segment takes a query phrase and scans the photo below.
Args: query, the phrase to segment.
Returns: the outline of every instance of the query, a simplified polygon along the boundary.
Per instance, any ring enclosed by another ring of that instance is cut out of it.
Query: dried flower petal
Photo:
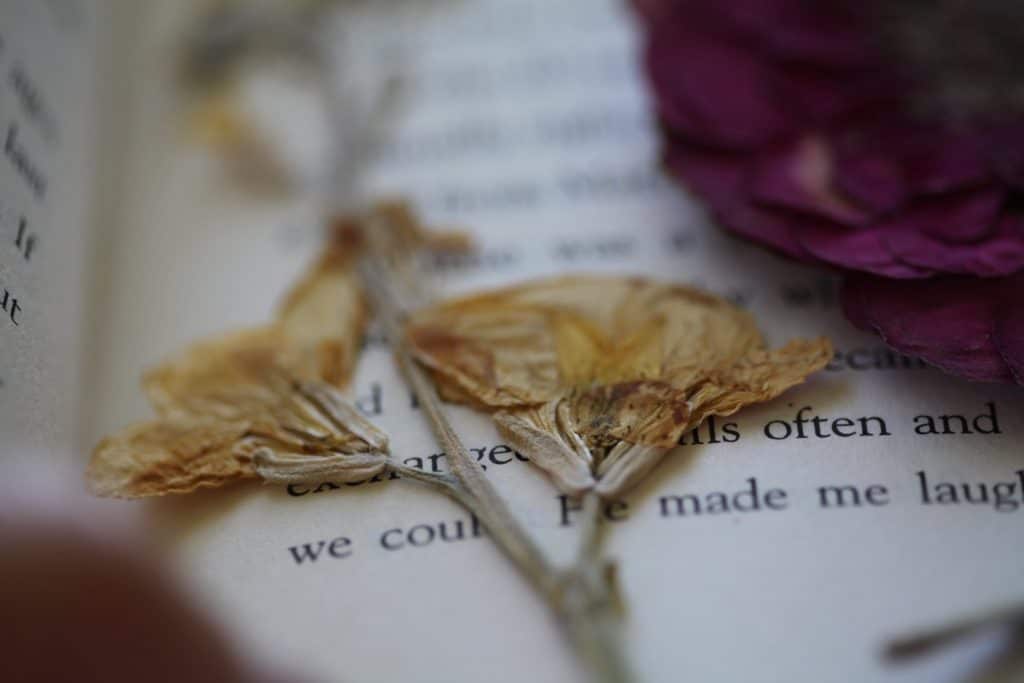
[[[1009,280],[1024,271],[1024,221],[1020,202],[1024,164],[1024,101],[1012,57],[1020,22],[1007,21],[1020,3],[749,0],[716,3],[693,0],[633,0],[647,29],[646,69],[665,136],[663,156],[667,169],[703,199],[719,223],[746,238],[802,261],[827,265],[851,274],[849,289],[874,293],[883,286],[863,287],[877,278],[897,280],[938,279],[965,284],[964,292],[1002,289],[989,281]],[[883,285],[900,302],[900,315],[887,316],[888,298],[870,304],[886,320],[868,326],[905,354],[921,348],[921,358],[966,378],[1016,382],[984,332],[995,325],[1013,325],[989,317],[1006,313],[1007,307],[990,308],[984,297],[970,303],[957,293],[977,324],[965,328],[929,320],[925,335],[906,326],[907,315],[923,320],[936,303],[916,294],[946,286],[896,282]]]
[[[111,497],[137,497],[188,492],[202,486],[218,486],[228,482],[257,476],[245,457],[235,454],[235,447],[244,437],[248,426],[243,423],[228,423],[217,421],[179,421],[164,420],[133,425],[102,441],[96,448],[86,473],[89,488],[95,495]]]
[[[334,480],[344,481],[372,476],[387,467],[387,442],[384,436],[354,413],[336,411],[321,395],[324,391],[332,395],[335,391],[325,385],[278,386],[281,393],[266,390],[250,398],[251,415],[245,416],[240,408],[235,419],[180,415],[134,425],[102,441],[95,450],[86,474],[89,487],[96,495],[129,498],[189,492],[201,487],[214,487],[259,476],[271,480],[288,479],[275,477],[269,462],[260,468],[257,456],[262,452],[301,453],[303,460],[320,461]]]
[[[130,427],[98,444],[87,472],[88,485],[99,495],[130,497],[179,493],[254,477],[278,483],[328,478],[348,482],[376,475],[387,466],[388,440],[337,392],[351,377],[368,318],[363,289],[354,268],[366,239],[386,240],[388,254],[407,266],[421,249],[465,249],[469,244],[464,237],[450,233],[433,233],[423,228],[405,203],[389,201],[358,217],[338,219],[323,255],[292,289],[273,323],[203,341],[146,374],[143,385],[160,419]]]
[[[343,387],[348,383],[355,365],[368,321],[369,312],[355,268],[355,255],[349,245],[335,241],[330,245],[314,268],[301,279],[287,296],[278,314],[278,320],[287,338],[287,346],[298,348],[297,375],[304,377],[317,377],[337,387]]]
[[[407,333],[418,360],[432,370],[446,397],[469,402],[491,412],[506,437],[552,476],[561,489],[574,495],[593,488],[606,497],[617,495],[638,481],[682,436],[710,415],[729,415],[747,404],[769,400],[826,364],[832,351],[828,340],[796,341],[774,351],[766,350],[752,317],[722,299],[692,288],[629,278],[569,277],[539,282],[455,300],[418,313],[411,319]]]
[[[156,410],[164,415],[217,416],[227,420],[252,413],[254,400],[265,404],[280,373],[299,380],[320,381],[342,388],[349,381],[367,323],[367,310],[354,269],[354,256],[340,244],[333,243],[286,297],[276,322],[267,326],[229,334],[194,345],[180,356],[148,372],[144,378],[144,386]]]
[[[886,343],[903,353],[919,357],[942,370],[974,381],[1011,382],[1024,385],[1024,308],[1020,304],[1020,293],[1024,284],[1024,271],[1002,278],[939,278],[910,282],[902,282],[864,275],[848,277],[843,286],[842,300],[845,314],[857,327],[877,333]]]

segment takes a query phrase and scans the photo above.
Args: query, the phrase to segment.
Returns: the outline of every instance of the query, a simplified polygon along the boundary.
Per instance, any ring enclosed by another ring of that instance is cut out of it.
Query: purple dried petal
[[[836,139],[836,183],[843,191],[879,211],[895,210],[914,196],[945,193],[967,189],[983,184],[991,177],[977,136],[966,132],[954,132],[941,128],[908,123],[890,115],[887,119],[867,125],[847,127]]]
[[[775,85],[777,99],[789,104],[792,117],[797,118],[807,127],[826,129],[835,125],[837,120],[851,118],[861,119],[878,110],[891,109],[900,91],[898,82],[870,70],[848,74],[838,77],[833,73],[801,67],[789,67],[777,70]]]
[[[754,205],[738,188],[745,183],[747,156],[690,148],[677,145],[668,152],[665,163],[670,172],[686,181],[692,187],[710,204],[711,211],[720,222],[734,232],[779,251],[795,259],[810,260],[809,255],[801,249],[794,232],[801,222],[781,215],[777,212]]]
[[[997,187],[987,187],[979,190],[924,199],[909,205],[900,213],[879,225],[879,229],[894,235],[916,233],[944,242],[948,250],[955,250],[960,245],[974,244],[994,234],[1005,197],[1004,189]]]
[[[839,68],[862,67],[871,63],[878,57],[860,27],[857,15],[837,3],[809,3],[804,0],[731,0],[727,2],[704,2],[674,3],[678,5],[709,5],[728,20],[734,33],[755,40],[765,55],[783,61],[814,65],[818,67]]]
[[[989,158],[994,172],[1008,185],[1016,191],[1024,192],[1024,122],[1016,122],[990,128],[984,135],[984,145],[985,151]]]
[[[759,159],[753,168],[748,190],[755,201],[822,217],[837,223],[847,225],[862,225],[869,219],[867,214],[834,190],[833,177],[834,162],[831,150],[824,139],[817,135],[809,135],[781,149],[768,152]]]
[[[887,344],[906,354],[920,357],[946,371],[979,381],[1021,382],[1021,370],[1024,366],[1024,312],[1018,294],[1024,286],[1024,272],[1007,277],[988,279],[951,277],[912,281],[898,281],[862,275],[850,276],[844,284],[842,294],[843,307],[848,318],[860,327],[877,332]]]
[[[842,268],[858,270],[892,278],[919,278],[944,273],[989,276],[1006,275],[1024,267],[1024,235],[1017,220],[1003,221],[998,216],[1004,194],[998,187],[923,201],[905,211],[863,229],[847,231],[816,227],[799,233],[800,242],[807,252],[825,262]]]
[[[1024,305],[1012,303],[1001,311],[1002,317],[997,318],[994,325],[993,342],[996,348],[1017,384],[1024,385]]]
[[[887,236],[890,249],[895,256],[906,263],[938,273],[977,275],[981,277],[998,277],[1013,273],[1024,268],[1024,227],[1018,217],[1007,216],[999,220],[995,234],[976,244],[951,244],[931,238],[919,232],[894,233]]]
[[[902,167],[893,159],[877,154],[838,156],[835,173],[835,182],[840,191],[877,213],[893,212],[909,200],[910,192]]]
[[[732,231],[796,259],[827,264],[852,273],[844,294],[846,313],[858,326],[877,331],[898,349],[970,378],[1021,382],[1024,372],[1024,307],[1016,302],[1024,280],[1024,217],[1019,214],[1024,191],[1024,117],[995,126],[979,120],[946,125],[911,112],[906,94],[919,91],[910,71],[900,71],[873,43],[859,15],[864,4],[809,2],[805,0],[734,0],[720,4],[690,0],[632,0],[642,10],[649,29],[648,67],[666,135],[665,165],[706,200],[715,218]]]
[[[972,133],[943,131],[934,133],[921,131],[917,137],[923,137],[918,147],[906,157],[904,162],[914,192],[918,194],[939,194],[979,185],[988,181],[991,176],[983,155],[978,137]]]
[[[646,59],[652,85],[657,95],[659,114],[674,134],[687,136],[702,143],[732,149],[741,149],[763,144],[779,136],[791,123],[786,107],[773,95],[771,69],[746,50],[688,30],[670,21],[652,31]]]
[[[932,271],[903,262],[890,250],[885,233],[873,228],[858,230],[835,229],[821,226],[801,231],[799,237],[800,243],[807,252],[819,260],[837,267],[862,271],[893,278],[920,278],[929,276]]]
[[[744,194],[740,191],[744,184],[750,157],[744,154],[688,146],[680,143],[673,146],[666,150],[664,162],[665,167],[675,175],[683,179],[707,201],[716,206],[745,201]]]

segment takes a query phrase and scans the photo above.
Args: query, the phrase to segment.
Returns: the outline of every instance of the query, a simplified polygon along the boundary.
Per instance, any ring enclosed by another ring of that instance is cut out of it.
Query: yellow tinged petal
[[[422,228],[404,203],[382,204],[363,216],[339,220],[333,228],[327,248],[286,297],[275,320],[265,326],[225,334],[193,345],[180,354],[145,374],[143,384],[159,419],[130,427],[102,441],[95,450],[87,472],[88,485],[97,495],[131,497],[178,493],[258,476],[268,481],[289,482],[328,476],[344,482],[375,474],[387,466],[388,438],[367,421],[338,392],[351,378],[367,323],[367,307],[355,269],[368,229],[391,240],[392,255],[407,261],[423,248],[453,249],[466,247],[465,237],[432,233]],[[262,454],[254,466],[254,453]]]
[[[356,245],[334,241],[285,298],[275,322],[267,326],[229,333],[192,345],[183,353],[146,373],[142,383],[157,411],[165,415],[215,416],[231,420],[249,417],[279,400],[280,390],[274,386],[295,380],[324,382],[336,387],[346,386],[353,371],[368,320],[367,309],[354,268]]]
[[[368,311],[355,267],[352,245],[333,243],[314,266],[295,286],[287,296],[278,314],[278,326],[285,335],[285,345],[293,351],[289,362],[298,376],[307,379],[320,379],[336,387],[344,387],[348,383],[355,365],[368,321]]]
[[[210,420],[206,421],[183,420],[149,422],[132,426],[103,440],[96,448],[86,473],[87,484],[95,495],[111,497],[130,498],[189,492],[201,487],[211,487],[256,477],[250,453],[238,447],[246,432],[247,425]]]
[[[159,414],[172,417],[213,418],[236,421],[261,412],[280,399],[271,382],[275,377],[282,381],[280,368],[284,359],[284,334],[274,326],[230,333],[189,347],[184,353],[147,372],[143,378],[143,385],[152,404]]]
[[[689,431],[710,415],[728,415],[748,404],[771,399],[825,365],[831,356],[831,344],[825,339],[795,341],[773,352],[766,349],[753,317],[723,299],[694,288],[636,278],[579,276],[538,281],[455,300],[421,311],[411,318],[406,332],[418,360],[431,370],[445,397],[475,404],[494,413],[503,432],[526,450],[533,461],[546,470],[564,491],[574,494],[595,486],[602,495],[613,496],[632,485]],[[590,470],[589,484],[580,479],[581,463]]]
[[[694,413],[694,426],[710,415],[729,416],[746,405],[772,399],[786,390],[803,382],[807,376],[824,367],[830,360],[833,354],[830,342],[825,337],[812,340],[793,340],[783,347],[775,350],[755,349],[723,373],[715,376],[701,386],[691,397]]]

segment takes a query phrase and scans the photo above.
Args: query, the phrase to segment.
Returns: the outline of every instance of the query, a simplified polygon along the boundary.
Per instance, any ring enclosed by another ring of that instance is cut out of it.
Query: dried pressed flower
[[[845,314],[857,327],[876,333],[889,345],[907,355],[918,356],[944,371],[977,381],[1015,382],[1024,386],[1024,308],[1019,301],[1024,287],[1024,270],[1002,278],[940,278],[910,281],[894,280],[865,275],[850,275],[843,284],[842,299]]]
[[[748,404],[767,400],[802,381],[831,358],[831,346],[827,339],[795,340],[776,350],[767,349],[752,317],[722,299],[693,288],[632,278],[580,276],[541,281],[448,302],[413,315],[406,331],[417,360],[432,370],[444,396],[472,404],[491,412],[499,428],[512,443],[552,477],[561,490],[574,495],[593,489],[603,496],[616,496],[640,480],[688,432],[710,415],[729,415]]]
[[[375,158],[382,139],[391,131],[399,106],[397,95],[415,77],[416,43],[404,35],[400,41],[393,28],[410,23],[421,27],[431,13],[451,3],[430,0],[210,0],[184,34],[180,71],[183,89],[190,99],[190,128],[216,153],[233,177],[252,191],[290,191],[302,188],[328,192],[332,201],[353,202],[353,184]],[[388,58],[381,58],[382,46]]]
[[[967,379],[1023,383],[1019,369],[1024,350],[1011,294],[1024,268],[1024,215],[1021,210],[1024,126],[1024,89],[1017,74],[1022,45],[1023,5],[1005,0],[804,1],[778,0],[709,3],[692,0],[633,0],[647,21],[646,67],[665,135],[664,164],[706,201],[717,220],[732,231],[797,259],[831,266],[846,273],[846,310],[853,323],[876,332],[891,346]]]
[[[143,384],[159,418],[132,426],[100,442],[87,471],[88,484],[97,495],[132,497],[188,492],[203,486],[217,486],[241,479],[260,477],[274,481],[296,481],[328,477],[343,482],[370,477],[387,467],[387,438],[351,408],[338,391],[350,378],[369,316],[355,268],[368,229],[373,229],[399,253],[431,246],[445,248],[461,245],[452,235],[430,233],[421,228],[404,203],[383,203],[361,218],[339,220],[323,255],[289,293],[274,323],[205,340],[146,374]]]
[[[178,493],[257,476],[260,463],[283,464],[296,457],[323,456],[315,466],[329,466],[358,478],[379,472],[386,464],[387,439],[350,408],[336,390],[349,379],[366,321],[365,307],[351,268],[352,258],[335,242],[287,298],[277,320],[271,325],[233,333],[194,345],[181,355],[146,374],[143,385],[160,417],[152,421],[132,426],[98,444],[86,475],[92,490],[99,495],[130,497]]]

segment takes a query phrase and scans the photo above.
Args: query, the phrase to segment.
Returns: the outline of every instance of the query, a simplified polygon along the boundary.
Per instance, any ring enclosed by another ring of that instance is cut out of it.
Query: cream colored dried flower
[[[431,369],[445,398],[474,404],[490,413],[507,440],[550,475],[560,489],[574,496],[593,489],[606,498],[619,495],[642,478],[683,435],[711,415],[729,415],[749,404],[769,400],[827,364],[832,352],[828,339],[796,340],[777,350],[767,350],[752,316],[717,297],[697,289],[635,278],[578,276],[541,281],[448,302],[413,315],[406,332],[418,361]]]
[[[404,203],[382,203],[363,216],[337,221],[325,252],[289,293],[274,323],[201,342],[144,375],[144,388],[159,417],[137,424],[103,440],[95,449],[85,477],[96,495],[131,498],[176,493],[257,477],[276,482],[317,480],[352,481],[375,475],[387,467],[388,439],[355,411],[337,390],[349,383],[369,316],[356,267],[369,228],[379,232],[400,255],[422,247],[447,248],[466,245],[447,234],[434,234],[422,229]]]

